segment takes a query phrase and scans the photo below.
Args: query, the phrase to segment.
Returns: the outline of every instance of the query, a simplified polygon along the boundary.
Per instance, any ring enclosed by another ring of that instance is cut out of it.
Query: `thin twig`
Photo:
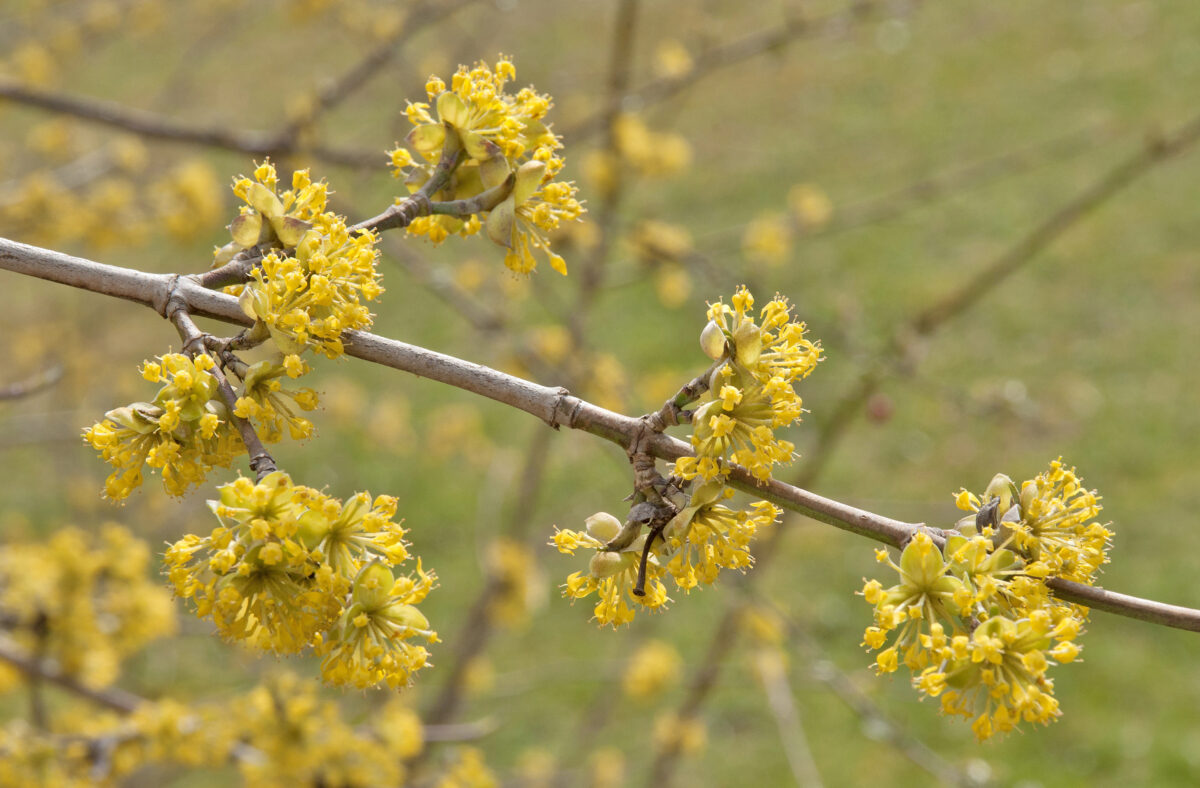
[[[29,106],[126,131],[143,137],[170,142],[214,147],[259,156],[279,156],[305,154],[328,163],[358,168],[380,168],[385,161],[385,154],[379,150],[342,149],[319,145],[307,146],[281,139],[275,133],[258,130],[232,130],[223,125],[205,126],[192,122],[177,121],[110,101],[51,92],[29,87],[7,78],[0,78],[0,97]]]
[[[249,456],[249,466],[259,483],[269,474],[277,470],[277,465],[249,421],[236,415],[237,397],[219,364],[215,364],[209,371],[217,381],[218,391],[229,412],[229,417],[237,429]],[[177,329],[183,342],[183,351],[193,355],[205,352],[205,335],[195,324],[186,308],[169,300],[167,310],[167,317]]]
[[[756,655],[757,672],[762,682],[768,705],[776,722],[784,752],[797,785],[819,788],[822,784],[817,766],[810,748],[788,678],[786,668],[780,655],[774,648],[763,648]]]
[[[690,70],[683,74],[658,78],[630,91],[608,98],[599,109],[567,129],[562,135],[565,139],[576,141],[605,130],[614,114],[633,107],[641,109],[676,95],[711,73],[762,54],[777,51],[794,41],[830,30],[842,29],[848,23],[891,5],[883,0],[855,0],[844,9],[818,19],[806,19],[796,15],[777,27],[753,33],[710,49],[695,59]]]
[[[450,135],[430,178],[417,192],[391,205],[381,213],[347,228],[354,232],[380,232],[408,227],[417,217],[429,215],[437,203],[431,203],[431,197],[446,185],[454,171],[466,158],[465,152],[457,144],[458,136]],[[222,266],[191,277],[204,288],[215,289],[247,281],[252,273],[265,257],[277,250],[287,251],[278,240],[274,239],[243,250]],[[512,188],[514,179],[510,177],[504,184],[489,191],[489,198],[495,200],[501,188],[507,189],[499,199],[503,199]]]
[[[0,659],[16,668],[27,675],[46,681],[106,708],[123,713],[131,713],[143,702],[141,698],[114,687],[99,689],[91,687],[42,660],[38,660],[26,654],[14,643],[6,637],[0,637]]]
[[[24,398],[51,387],[63,377],[63,366],[57,362],[44,369],[20,381],[2,386],[0,386],[0,401]]]

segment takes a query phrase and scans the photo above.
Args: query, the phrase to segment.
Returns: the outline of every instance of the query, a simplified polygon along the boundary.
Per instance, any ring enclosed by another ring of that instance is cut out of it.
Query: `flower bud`
[[[700,338],[700,344],[704,353],[715,361],[720,359],[725,355],[726,339],[724,332],[716,322],[710,320],[703,329]]]
[[[607,552],[597,552],[591,559],[589,565],[589,572],[595,578],[600,579],[617,574],[625,569],[625,559],[621,553]]]
[[[400,625],[419,630],[430,630],[429,620],[414,605],[396,602],[386,607],[379,613],[384,617]]]
[[[586,529],[589,535],[601,541],[606,543],[615,538],[622,528],[622,523],[614,516],[606,512],[599,512],[585,519]]]
[[[361,603],[366,610],[375,610],[381,608],[389,599],[395,579],[390,568],[379,561],[374,561],[359,572],[352,585],[352,595],[355,602]]]
[[[997,473],[986,488],[984,496],[986,501],[997,497],[1000,501],[998,511],[1003,515],[1017,500],[1017,490],[1011,478],[1002,473]]]
[[[1036,499],[1038,494],[1037,484],[1033,481],[1026,481],[1022,486],[1020,494],[1020,504],[1022,512],[1028,512],[1033,503]]]

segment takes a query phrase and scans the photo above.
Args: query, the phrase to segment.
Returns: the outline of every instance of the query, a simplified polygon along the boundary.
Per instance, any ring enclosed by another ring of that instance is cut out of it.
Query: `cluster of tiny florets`
[[[148,382],[161,384],[152,402],[138,402],[108,411],[102,420],[84,431],[84,437],[114,469],[105,482],[105,495],[114,500],[124,499],[143,482],[145,466],[160,473],[166,491],[180,496],[193,486],[201,484],[213,467],[227,467],[247,450],[219,391],[212,357],[202,353],[193,357],[170,352],[142,365],[142,377]],[[232,415],[249,420],[263,441],[279,441],[285,430],[294,440],[310,437],[313,423],[299,414],[317,408],[318,400],[314,390],[284,388],[282,379],[300,375],[309,368],[295,355],[276,361],[267,360],[231,371],[242,378]]]
[[[331,683],[358,687],[407,685],[411,675],[428,663],[428,651],[409,640],[437,641],[437,636],[417,606],[434,586],[435,576],[417,564],[416,575],[395,577],[393,567],[409,559],[403,528],[392,520],[397,506],[395,498],[359,493],[344,503],[314,489],[294,484],[286,474],[276,471],[257,483],[243,478],[219,488],[220,500],[209,502],[220,523],[208,536],[188,535],[171,546],[166,555],[170,578],[178,596],[195,600],[197,616],[211,618],[222,636],[277,653],[295,653],[309,647],[322,657],[322,676]]]
[[[754,564],[749,546],[760,530],[777,521],[780,510],[769,502],[755,502],[746,510],[734,510],[722,502],[734,494],[718,480],[698,486],[687,503],[664,527],[647,550],[646,543],[651,534],[641,534],[628,545],[613,550],[609,545],[622,530],[622,523],[610,513],[600,512],[587,519],[585,531],[557,530],[552,542],[560,552],[573,555],[577,548],[593,549],[587,570],[571,574],[563,588],[564,596],[576,599],[598,594],[593,616],[601,624],[622,625],[632,620],[638,608],[656,610],[670,601],[663,578],[670,577],[675,586],[686,593],[701,584],[712,584],[723,569],[745,570]],[[637,581],[644,551],[646,568],[643,595],[636,594]]]
[[[874,608],[874,623],[864,634],[864,646],[880,650],[874,663],[878,673],[891,673],[903,664],[912,671],[914,687],[925,696],[940,698],[942,712],[972,718],[972,728],[980,740],[1014,729],[1021,721],[1047,724],[1061,715],[1048,671],[1052,665],[1074,661],[1081,649],[1075,642],[1086,620],[1087,609],[1055,599],[1045,581],[1055,577],[1091,584],[1105,557],[1112,532],[1094,520],[1100,509],[1096,493],[1084,489],[1074,471],[1056,460],[1045,473],[1016,487],[1006,476],[998,475],[981,497],[963,490],[957,497],[959,507],[976,513],[962,520],[940,549],[926,532],[916,534],[894,563],[884,549],[876,553],[880,561],[899,573],[899,582],[887,588],[878,580],[868,580],[861,593]]]
[[[493,69],[481,61],[473,67],[460,66],[449,86],[437,76],[430,78],[426,87],[430,103],[410,103],[406,114],[415,127],[405,140],[419,160],[402,147],[390,152],[395,174],[404,177],[409,190],[416,193],[433,175],[436,164],[449,151],[461,151],[465,157],[446,186],[429,196],[434,201],[468,200],[495,192],[497,200],[469,216],[445,213],[417,218],[407,230],[439,243],[454,232],[466,236],[485,228],[489,238],[506,249],[505,264],[516,273],[528,274],[538,266],[534,252],[543,253],[554,270],[566,275],[566,261],[551,250],[548,234],[585,213],[572,182],[553,180],[564,165],[558,151],[562,144],[543,120],[553,101],[529,86],[510,94],[506,89],[516,73],[512,62],[502,58]]]
[[[418,714],[397,697],[377,707],[365,718],[349,719],[335,701],[321,697],[315,684],[291,673],[276,671],[260,685],[222,702],[187,703],[171,699],[143,701],[127,716],[98,712],[94,706],[72,706],[56,711],[51,731],[37,728],[18,718],[0,728],[0,785],[108,786],[121,784],[121,779],[145,767],[173,765],[209,769],[236,769],[246,785],[283,788],[299,785],[404,785],[406,761],[424,749],[424,731]]]
[[[663,580],[666,570],[658,556],[652,553],[647,557],[643,594],[636,594],[640,560],[648,534],[641,534],[630,544],[619,550],[608,550],[605,546],[621,532],[622,523],[610,513],[601,512],[587,518],[584,531],[557,529],[551,543],[563,554],[574,555],[575,549],[590,548],[591,552],[587,571],[578,571],[571,574],[563,588],[563,596],[578,600],[596,592],[598,598],[593,610],[595,620],[602,625],[610,624],[614,627],[631,622],[635,616],[635,608],[656,610],[670,602]]]
[[[234,193],[248,204],[230,226],[233,242],[217,252],[219,261],[263,242],[273,248],[251,272],[249,282],[231,289],[238,294],[243,312],[265,326],[278,349],[285,354],[300,354],[309,348],[332,359],[343,354],[342,331],[370,328],[373,316],[363,302],[376,300],[383,292],[377,267],[377,235],[369,230],[350,232],[344,217],[325,210],[328,190],[324,182],[312,183],[307,170],[293,172],[291,189],[277,195],[277,174],[269,161],[256,168],[254,180],[242,177],[234,183]]]
[[[776,436],[775,430],[800,420],[803,411],[802,402],[795,389],[795,384],[810,374],[821,359],[821,347],[805,338],[805,325],[793,319],[786,299],[778,295],[760,310],[756,320],[753,312],[754,298],[744,286],[733,295],[731,307],[719,301],[708,309],[709,322],[701,335],[701,345],[710,358],[719,363],[711,374],[704,402],[694,411],[691,441],[697,456],[677,460],[674,473],[687,479],[698,478],[709,481],[726,475],[729,461],[745,466],[758,480],[767,481],[774,465],[791,461],[795,445]]]
[[[109,685],[117,678],[122,660],[155,639],[173,634],[177,626],[169,593],[149,574],[151,555],[149,547],[122,527],[111,523],[94,536],[76,528],[63,528],[44,542],[8,543],[0,553],[0,613],[8,637],[22,648],[57,666],[62,673],[94,688]]]

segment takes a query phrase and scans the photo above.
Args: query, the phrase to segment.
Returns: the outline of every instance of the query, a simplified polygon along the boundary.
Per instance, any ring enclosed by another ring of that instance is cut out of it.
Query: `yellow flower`
[[[121,526],[109,523],[96,535],[73,528],[60,529],[44,542],[9,542],[0,553],[0,608],[6,616],[6,635],[30,653],[40,652],[44,659],[51,660],[63,673],[95,688],[109,685],[117,678],[122,660],[155,639],[175,633],[176,625],[171,597],[148,572],[152,558],[150,547]]]
[[[710,379],[706,398],[693,414],[692,444],[699,456],[696,464],[676,462],[675,473],[687,478],[702,477],[706,482],[723,474],[725,459],[745,466],[757,479],[768,480],[774,465],[792,460],[794,444],[775,436],[774,430],[799,420],[804,408],[793,386],[810,373],[821,359],[821,347],[804,338],[805,325],[792,320],[786,299],[777,296],[760,311],[757,322],[751,312],[755,300],[744,286],[734,293],[732,308],[720,301],[709,308],[710,321],[702,334],[702,347],[719,365]]]
[[[611,515],[601,513],[588,519],[588,532],[557,531],[552,542],[561,552],[569,554],[581,547],[595,548],[589,562],[588,571],[571,573],[563,587],[563,595],[575,599],[585,598],[595,592],[599,597],[594,609],[594,617],[602,625],[611,624],[615,627],[632,621],[635,615],[635,605],[654,610],[670,602],[661,579],[665,571],[654,554],[647,555],[644,595],[636,594],[640,562],[646,539],[644,534],[620,551],[605,550],[605,544],[615,536],[621,524]]]
[[[622,686],[627,697],[637,700],[648,700],[660,694],[672,683],[678,680],[683,665],[682,658],[676,649],[664,641],[652,640],[642,645],[633,655],[623,677]]]
[[[108,411],[102,420],[84,431],[84,438],[115,469],[106,481],[105,490],[108,497],[118,500],[125,498],[142,483],[144,464],[160,471],[164,486],[170,494],[181,495],[191,486],[200,484],[213,466],[227,467],[235,457],[245,451],[240,438],[228,425],[228,415],[224,405],[217,398],[217,381],[209,371],[214,364],[208,356],[200,355],[193,359],[181,354],[166,354],[157,361],[143,364],[143,379],[162,384],[153,402],[138,402]]]
[[[417,218],[408,227],[408,232],[439,243],[451,234],[471,235],[484,227],[481,217],[485,213],[489,238],[507,249],[505,264],[516,273],[529,273],[537,267],[534,251],[544,253],[554,270],[566,274],[564,259],[551,251],[547,234],[559,228],[564,221],[576,221],[584,212],[571,183],[552,180],[564,164],[556,152],[562,145],[543,120],[552,102],[529,87],[512,94],[506,92],[506,84],[516,76],[512,62],[502,59],[493,70],[482,62],[471,68],[460,67],[448,89],[443,81],[433,76],[426,86],[436,119],[429,104],[410,104],[406,113],[415,127],[405,141],[428,163],[402,173],[400,169],[410,167],[413,158],[397,149],[391,153],[397,177],[402,174],[411,193],[422,187],[433,176],[433,162],[440,160],[446,150],[463,151],[466,159],[457,166],[451,183],[432,195],[435,215]],[[471,216],[439,210],[439,204],[454,200],[470,200],[487,192],[496,198]]]

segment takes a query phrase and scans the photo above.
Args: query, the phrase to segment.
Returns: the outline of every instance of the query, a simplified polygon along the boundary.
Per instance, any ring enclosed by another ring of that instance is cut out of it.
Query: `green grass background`
[[[675,370],[680,384],[706,364],[696,345],[706,303],[751,280],[762,302],[775,290],[790,297],[828,357],[801,391],[811,413],[793,435],[800,450],[899,323],[963,281],[1156,133],[1174,129],[1195,112],[1200,70],[1200,7],[1188,2],[973,2],[896,3],[715,74],[645,115],[651,126],[686,135],[694,164],[677,178],[634,180],[622,208],[623,227],[647,216],[685,226],[717,268],[677,310],[664,308],[626,244],[613,248],[606,288],[591,318],[591,343],[619,358],[628,377],[625,412],[639,413],[662,402],[654,377]],[[956,516],[950,495],[962,486],[980,490],[996,471],[1029,479],[1060,454],[1100,491],[1116,540],[1103,585],[1137,595],[1200,607],[1196,576],[1200,498],[1200,151],[1161,165],[1105,204],[921,347],[906,371],[883,386],[894,412],[884,421],[859,420],[815,487],[816,492],[891,516],[943,525]],[[814,637],[827,660],[871,696],[886,716],[951,762],[1007,786],[1192,785],[1200,782],[1200,678],[1195,635],[1094,613],[1080,662],[1054,671],[1062,720],[980,745],[965,726],[920,703],[903,678],[875,679],[859,642],[870,611],[853,593],[875,569],[871,543],[816,523],[788,518],[785,554],[755,580]],[[331,393],[355,391],[366,406],[318,413],[318,439],[279,446],[276,457],[299,480],[345,496],[361,488],[398,495],[416,550],[442,579],[425,607],[445,639],[434,660],[454,650],[459,616],[483,583],[480,555],[514,498],[522,455],[542,425],[533,418],[414,377],[345,360],[319,364],[311,385]],[[108,408],[146,395],[134,365],[179,343],[171,327],[144,309],[4,273],[0,330],[5,380],[38,367],[47,353],[67,365],[64,383],[32,398],[0,404],[0,522],[6,535],[120,519],[157,544],[206,525],[203,490],[175,503],[151,484],[122,509],[96,499],[105,470],[76,435]],[[170,23],[147,35],[121,30],[63,65],[62,89],[209,123],[268,130],[278,124],[287,101],[354,62],[367,44],[324,18],[296,24],[280,2],[224,8],[163,4]],[[473,696],[463,718],[494,717],[501,725],[482,744],[497,771],[511,775],[530,747],[560,755],[610,744],[626,752],[630,785],[643,782],[656,706],[621,702],[606,728],[579,732],[578,711],[606,692],[623,657],[647,634],[667,639],[695,666],[732,592],[728,583],[678,599],[668,612],[614,633],[588,623],[589,606],[560,600],[554,587],[580,564],[542,549],[542,605],[527,630],[502,633],[488,651],[495,681]],[[322,121],[322,138],[384,149],[405,133],[404,100],[421,98],[427,73],[503,52],[515,58],[519,79],[555,95],[560,129],[589,113],[604,94],[613,4],[521,1],[473,7],[414,39],[369,88]],[[1076,132],[1079,144],[960,187],[867,226],[798,240],[784,265],[748,267],[739,251],[741,227],[762,212],[782,210],[793,183],[818,184],[841,211],[940,173]],[[707,711],[709,745],[681,765],[681,785],[778,785],[792,779],[747,649],[728,659]],[[931,781],[811,676],[812,658],[796,649],[790,660],[793,688],[820,775],[828,785],[928,785]],[[622,452],[586,435],[556,434],[529,532],[548,535],[601,509],[620,513],[631,483]],[[150,696],[223,697],[284,666],[220,646],[193,620],[181,636],[130,662],[124,685]],[[674,37],[692,51],[779,23],[789,14],[820,16],[840,4],[684,2],[641,4],[632,63],[635,86],[650,78],[656,45]],[[387,260],[377,332],[487,364],[504,366],[519,332],[485,337]],[[579,285],[546,269],[513,300],[498,274],[480,296],[522,329],[555,322]],[[99,260],[157,271],[200,271],[224,230],[188,249],[157,240],[140,249],[70,250]],[[385,206],[398,186],[384,171],[365,175],[314,164],[346,211]],[[44,114],[0,105],[0,181],[23,173],[23,136]],[[468,447],[430,446],[425,437],[448,402],[476,410],[483,428]],[[246,156],[152,143],[154,168],[199,154],[228,176],[253,168]],[[477,237],[421,252],[450,268],[475,258],[500,271],[501,254]],[[428,701],[442,678],[435,669],[419,677],[414,702]],[[380,435],[375,409],[398,418],[405,431]],[[584,148],[567,140],[568,173],[577,178]],[[170,784],[208,785],[210,776],[192,774]],[[110,132],[84,131],[98,145]]]

